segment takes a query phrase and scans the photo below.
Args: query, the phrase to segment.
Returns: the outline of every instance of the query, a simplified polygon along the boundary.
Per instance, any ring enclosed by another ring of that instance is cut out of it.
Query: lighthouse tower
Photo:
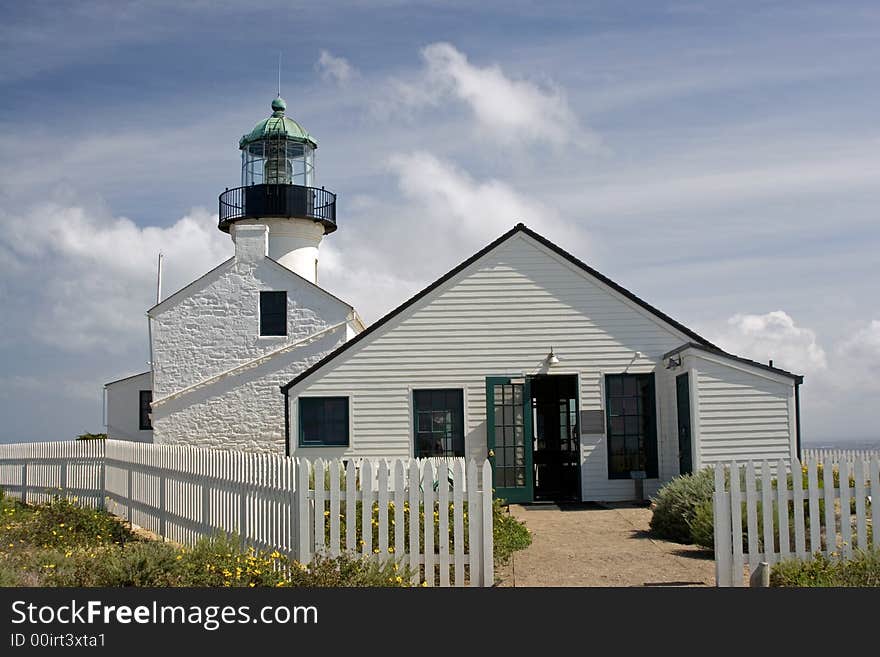
[[[242,158],[240,187],[227,190],[219,196],[219,229],[231,234],[234,241],[237,225],[260,224],[268,226],[268,256],[313,283],[317,283],[319,246],[325,234],[336,231],[336,195],[322,187],[316,187],[314,162],[317,142],[299,123],[286,115],[286,102],[279,96],[271,102],[272,115],[257,124],[252,131],[242,137],[239,143]]]

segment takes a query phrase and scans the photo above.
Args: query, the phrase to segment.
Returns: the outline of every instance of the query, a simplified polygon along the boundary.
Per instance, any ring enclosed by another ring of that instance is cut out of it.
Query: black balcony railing
[[[228,232],[231,224],[238,220],[275,217],[311,219],[323,223],[326,234],[336,230],[336,195],[324,189],[297,185],[275,184],[262,184],[228,189],[219,196],[219,228]]]

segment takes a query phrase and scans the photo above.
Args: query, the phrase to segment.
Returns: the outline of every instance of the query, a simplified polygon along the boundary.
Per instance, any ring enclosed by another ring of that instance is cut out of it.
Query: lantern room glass
[[[265,184],[288,184],[312,187],[314,180],[314,149],[310,144],[278,139],[264,139],[245,145],[242,149],[242,169],[241,182],[242,186]]]

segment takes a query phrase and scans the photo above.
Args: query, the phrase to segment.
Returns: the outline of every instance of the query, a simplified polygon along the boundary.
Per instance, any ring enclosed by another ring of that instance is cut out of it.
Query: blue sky
[[[318,137],[318,182],[339,193],[339,229],[322,246],[321,284],[354,304],[369,323],[521,219],[683,323],[737,353],[802,372],[805,440],[880,439],[872,410],[880,390],[880,273],[880,8],[875,3],[745,2],[429,2],[422,3],[160,2],[4,2],[0,30],[0,318],[0,441],[58,439],[101,428],[101,383],[147,368],[146,309],[151,303],[156,251],[166,253],[167,291],[179,288],[231,254],[231,243],[215,226],[216,196],[239,181],[237,139],[266,114],[275,90],[277,52],[284,53],[282,92],[289,112]]]

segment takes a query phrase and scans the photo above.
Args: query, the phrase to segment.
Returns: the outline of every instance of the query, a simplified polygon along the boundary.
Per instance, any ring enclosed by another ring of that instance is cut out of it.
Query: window
[[[260,291],[260,336],[283,336],[287,335],[287,295],[285,291]]]
[[[631,473],[643,471],[648,478],[658,477],[654,374],[623,374],[605,376],[609,479],[631,479]]]
[[[322,446],[349,446],[349,401],[347,397],[299,397],[299,443],[301,447]]]
[[[463,391],[459,389],[432,389],[430,390],[414,390],[413,399],[415,426],[415,440],[414,455],[421,458],[428,457],[464,457]]]
[[[152,430],[151,420],[150,413],[151,415],[152,390],[141,390],[139,393],[139,430]]]

